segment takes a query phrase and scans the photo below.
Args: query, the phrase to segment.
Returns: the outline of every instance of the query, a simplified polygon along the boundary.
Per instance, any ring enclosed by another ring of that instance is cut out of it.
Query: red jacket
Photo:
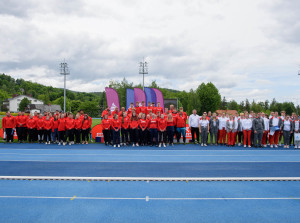
[[[79,117],[79,119],[75,119],[75,129],[80,130],[82,127],[82,121]]]
[[[92,124],[92,118],[89,116],[88,115],[89,121],[89,128],[91,128]]]
[[[18,119],[20,127],[22,124],[22,127],[26,127],[26,122],[28,118],[28,116],[22,115],[21,116],[20,115]]]
[[[28,129],[36,129],[37,125],[36,120],[32,118],[33,119],[28,119],[26,123]]]
[[[156,107],[156,113],[157,115],[159,111],[161,115],[162,113],[163,115],[163,108],[161,107]]]
[[[16,127],[20,127],[19,121],[19,117],[21,116],[17,115],[19,116],[15,116],[15,123]]]
[[[167,119],[166,122],[167,120],[167,126],[175,126],[175,122],[173,118],[173,121]]]
[[[163,119],[159,118],[158,121],[158,130],[161,131],[165,131],[167,126],[167,122],[166,119]]]
[[[66,121],[66,130],[70,130],[75,128],[75,120],[73,119],[69,119],[67,120]]]
[[[146,119],[140,119],[139,122],[139,127],[144,130],[148,127],[148,125],[149,121]]]
[[[140,109],[140,113],[145,113],[145,115],[147,111],[147,107],[141,106]]]
[[[135,111],[138,116],[139,114],[141,111],[140,112],[140,107],[135,107]]]
[[[86,130],[89,129],[90,125],[90,121],[86,119],[86,120],[83,121],[82,126],[82,130]]]
[[[150,121],[149,126],[150,124],[149,128],[152,129],[157,129],[158,125],[158,123],[157,119],[150,119]]]
[[[121,120],[119,119],[114,119],[112,122],[112,128],[117,131],[120,130],[121,126]]]
[[[111,120],[107,119],[103,119],[101,123],[103,130],[109,130],[111,126]]]
[[[65,131],[66,129],[66,120],[64,119],[59,119],[58,122],[58,131]]]
[[[176,126],[180,128],[186,127],[186,118],[183,116],[179,116],[178,114],[176,122]]]
[[[16,122],[15,117],[11,116],[10,117],[6,116],[4,118],[3,116],[2,123],[2,127],[3,129],[8,128],[15,128],[16,126]]]
[[[44,120],[44,122],[43,125],[44,123],[43,128],[46,130],[51,130],[53,125],[53,123],[50,119],[48,120]]]
[[[124,120],[121,119],[122,124],[121,125],[122,129],[128,129],[130,124],[130,120],[129,117],[125,117]]]
[[[146,108],[146,115],[150,113],[151,110],[154,114],[153,107],[151,106],[149,107],[148,105]]]
[[[44,121],[41,117],[41,119],[38,119],[37,122],[37,130],[43,130],[44,125]]]
[[[138,120],[134,120],[134,118],[130,123],[130,127],[131,129],[135,129],[138,128],[138,123],[139,125]]]

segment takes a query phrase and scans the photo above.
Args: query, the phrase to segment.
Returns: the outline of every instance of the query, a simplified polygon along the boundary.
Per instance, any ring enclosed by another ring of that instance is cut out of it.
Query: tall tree
[[[19,105],[19,111],[24,111],[25,109],[31,102],[27,97],[26,97],[22,99]]]
[[[213,83],[210,82],[206,84],[204,83],[203,83],[197,87],[196,94],[199,99],[201,104],[199,109],[200,113],[201,114],[206,111],[206,112],[211,111],[216,111],[219,107],[221,103],[221,96],[218,90]]]

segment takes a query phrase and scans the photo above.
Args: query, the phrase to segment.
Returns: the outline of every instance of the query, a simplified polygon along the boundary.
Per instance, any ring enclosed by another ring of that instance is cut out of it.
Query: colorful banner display
[[[160,104],[160,105],[163,109],[163,112],[165,107],[164,104],[164,100],[162,92],[158,89],[154,88],[152,88],[156,95],[156,101],[161,103]]]
[[[155,106],[157,106],[157,102],[155,90],[154,92],[153,88],[151,88],[145,87],[144,89],[146,97],[146,105],[148,105],[148,102],[155,103]]]
[[[126,110],[128,110],[128,107],[129,109],[131,103],[135,103],[134,90],[132,89],[126,89]],[[134,105],[135,107],[135,104]]]
[[[119,97],[117,91],[115,89],[106,87],[105,89],[107,101],[107,104],[111,111],[113,111],[117,106],[119,109],[120,112],[120,108]]]
[[[145,93],[142,89],[138,88],[134,88],[134,106],[138,100],[139,104],[140,103],[141,106],[141,102],[144,101],[146,102],[146,97]]]

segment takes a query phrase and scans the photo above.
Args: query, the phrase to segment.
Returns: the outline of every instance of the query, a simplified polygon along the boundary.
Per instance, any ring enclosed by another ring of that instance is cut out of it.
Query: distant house
[[[55,112],[56,110],[61,111],[61,106],[59,105],[45,105],[35,104],[31,104],[27,107],[26,111],[29,111],[32,115],[35,112],[41,113],[48,112]]]
[[[217,110],[216,113],[219,114],[225,113],[229,114],[234,115],[239,112],[235,111],[237,110]]]
[[[38,105],[42,105],[44,104],[43,101],[37,99],[30,96],[24,95],[18,95],[3,102],[3,104],[7,109],[8,111],[13,112],[19,112],[19,105],[23,98],[28,98],[32,105],[33,104]]]

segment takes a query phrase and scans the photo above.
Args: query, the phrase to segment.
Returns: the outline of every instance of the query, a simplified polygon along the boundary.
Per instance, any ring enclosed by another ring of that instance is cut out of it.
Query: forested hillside
[[[298,112],[300,106],[296,106],[291,102],[278,103],[275,98],[270,102],[267,100],[263,102],[251,102],[247,99],[238,103],[235,100],[227,101],[225,97],[222,98],[220,92],[212,82],[199,84],[197,89],[191,89],[188,91],[182,91],[164,88],[160,88],[154,80],[149,87],[157,88],[161,90],[165,98],[172,99],[178,99],[179,106],[181,106],[190,114],[195,107],[199,113],[206,111],[214,111],[220,109],[225,109],[241,111],[248,110],[248,111],[252,110],[255,112],[263,111],[267,113],[271,111],[278,111],[285,110],[289,115],[293,112]],[[16,79],[4,74],[0,74],[0,103],[16,94],[20,94],[31,95],[31,96],[41,100],[46,104],[59,104],[63,109],[63,89],[46,86],[21,79]],[[94,117],[98,117],[106,106],[106,96],[103,88],[103,92],[86,93],[67,90],[67,111],[75,112],[80,109],[84,110]],[[126,88],[143,87],[140,85],[135,85],[129,82],[125,78],[121,81],[110,81],[109,86],[117,90],[119,94],[121,108],[126,106]]]

